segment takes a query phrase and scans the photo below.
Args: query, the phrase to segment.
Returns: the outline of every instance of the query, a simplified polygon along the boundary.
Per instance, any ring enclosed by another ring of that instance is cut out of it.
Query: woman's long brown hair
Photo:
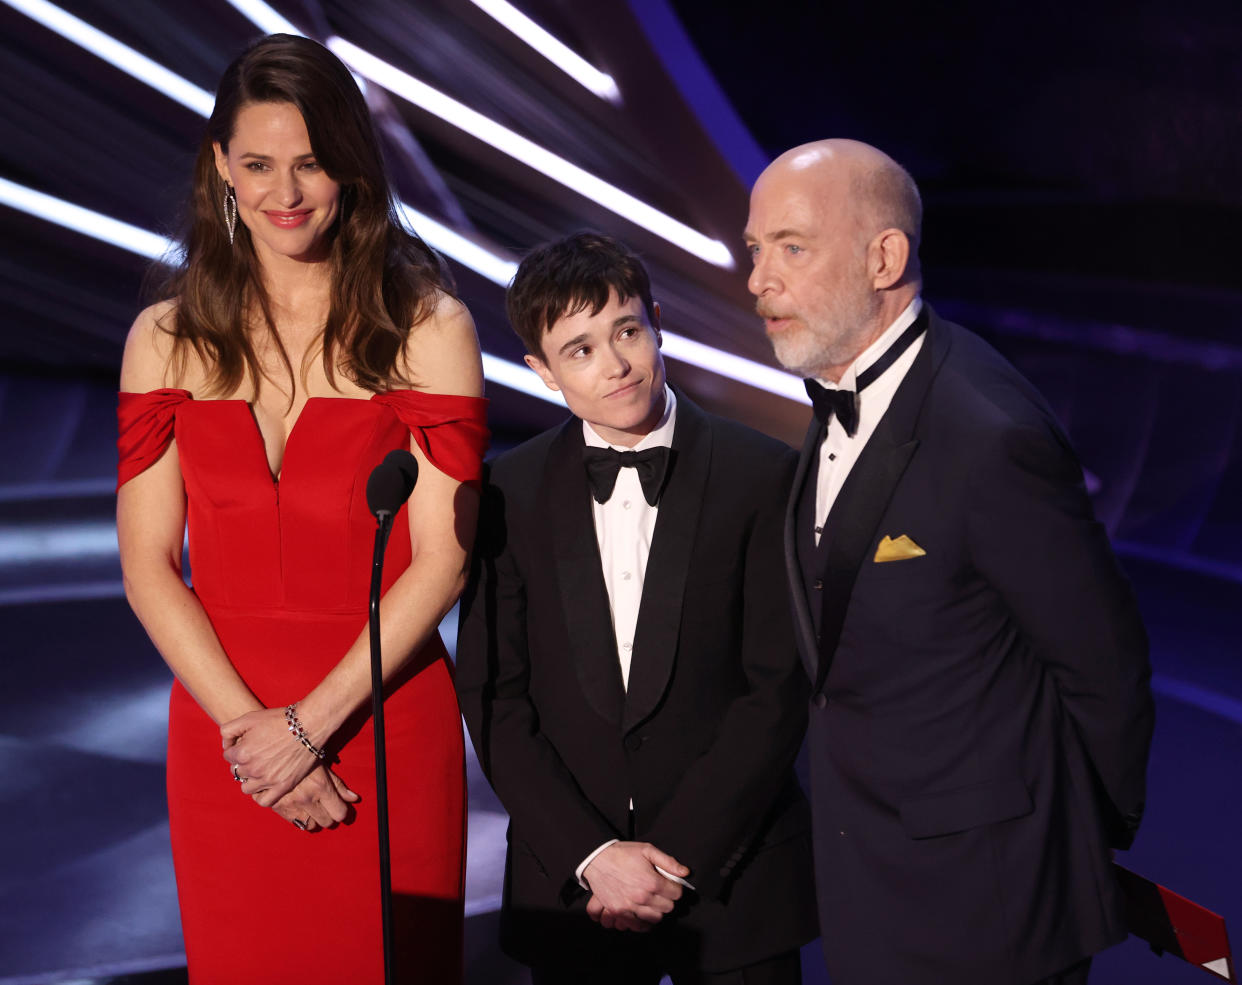
[[[305,121],[313,153],[326,174],[341,185],[340,217],[329,234],[330,306],[322,332],[322,360],[330,383],[338,369],[361,388],[377,393],[397,383],[412,384],[399,360],[410,330],[432,314],[441,292],[454,294],[452,280],[439,256],[398,222],[373,125],[362,95],[346,67],[322,45],[301,36],[273,35],[256,42],[228,67],[218,87],[215,105],[196,160],[181,257],[158,282],[157,297],[176,301],[159,326],[174,336],[173,369],[180,376],[192,351],[208,366],[207,392],[217,395],[234,393],[249,375],[257,392],[264,377],[250,328],[264,324],[294,386],[293,367],[275,329],[270,301],[248,230],[239,221],[230,245],[222,208],[225,186],[215,168],[213,142],[227,150],[240,109],[254,102],[278,102],[294,104]]]

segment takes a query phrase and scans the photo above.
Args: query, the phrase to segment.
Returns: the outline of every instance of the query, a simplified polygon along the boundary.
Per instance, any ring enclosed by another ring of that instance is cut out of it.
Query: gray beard
[[[844,323],[848,328],[830,333],[816,332],[803,320],[801,332],[787,332],[769,337],[776,359],[787,371],[802,377],[825,377],[825,371],[831,368],[844,367],[851,363],[884,328],[874,329],[873,324],[881,308],[879,297],[865,296],[837,306],[833,319],[834,329]]]
[[[798,338],[791,338],[786,335],[774,337],[771,341],[776,359],[789,372],[804,378],[820,376],[824,367],[839,365],[838,352],[842,347],[826,345],[823,340],[813,335],[808,331],[804,331]]]
[[[846,337],[830,340],[805,329],[798,334],[786,333],[770,338],[776,360],[789,372],[804,378],[826,378],[828,369],[848,366],[867,346],[860,336],[865,337],[865,332],[857,330]]]

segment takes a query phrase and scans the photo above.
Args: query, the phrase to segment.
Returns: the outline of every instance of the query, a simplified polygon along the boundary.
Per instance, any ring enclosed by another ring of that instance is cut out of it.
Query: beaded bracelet
[[[325,759],[325,751],[314,746],[308,738],[304,728],[296,716],[296,703],[285,707],[285,717],[288,724],[288,729],[298,740],[301,744],[320,760]]]

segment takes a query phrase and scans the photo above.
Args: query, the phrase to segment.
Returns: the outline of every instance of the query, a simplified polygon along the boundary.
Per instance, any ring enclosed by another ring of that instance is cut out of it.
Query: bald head
[[[866,143],[834,138],[801,145],[782,154],[763,171],[753,188],[746,237],[754,266],[748,282],[779,360],[794,373],[836,380],[864,348],[884,331],[919,293],[921,282],[917,252],[923,214],[917,188],[909,174],[887,155]]]
[[[859,141],[836,138],[816,141],[790,149],[775,159],[761,175],[757,183],[778,178],[788,183],[802,186],[809,194],[818,194],[851,211],[863,234],[867,239],[886,228],[901,230],[911,242],[912,262],[917,264],[917,245],[921,236],[922,204],[916,184],[908,172],[889,156],[875,147]]]

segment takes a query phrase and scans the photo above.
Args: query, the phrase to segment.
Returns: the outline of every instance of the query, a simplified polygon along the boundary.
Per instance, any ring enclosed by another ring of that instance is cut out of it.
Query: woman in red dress
[[[366,478],[389,450],[408,446],[420,464],[418,485],[395,521],[386,563],[382,606],[396,980],[446,984],[460,980],[465,808],[462,734],[448,660],[436,628],[461,591],[475,519],[480,462],[487,442],[480,356],[473,325],[435,254],[398,224],[366,104],[347,69],[323,47],[305,38],[277,35],[254,44],[226,70],[197,160],[185,254],[161,303],[142,312],[129,333],[121,375],[118,529],[127,598],[176,677],[170,700],[168,784],[172,844],[191,983],[369,983],[383,980],[366,601],[375,523],[365,504]],[[187,523],[193,588],[181,579],[182,545]]]

